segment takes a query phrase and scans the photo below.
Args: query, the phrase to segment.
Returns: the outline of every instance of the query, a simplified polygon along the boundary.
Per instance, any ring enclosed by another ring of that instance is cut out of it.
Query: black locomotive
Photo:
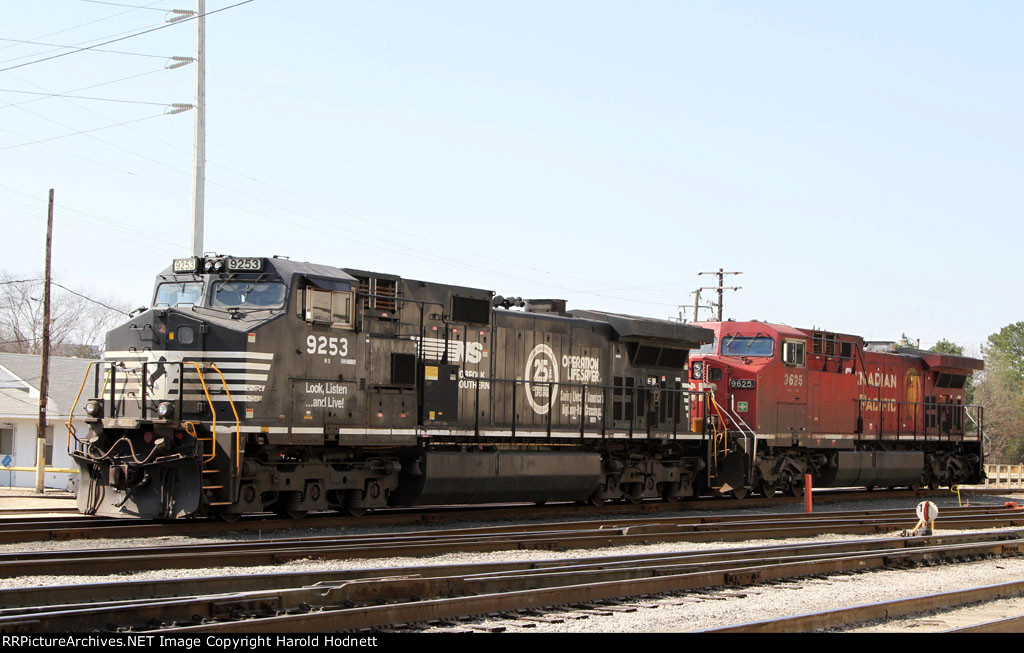
[[[228,520],[249,512],[275,511],[297,517],[309,511],[333,509],[358,514],[377,507],[453,503],[677,499],[711,487],[725,492],[744,469],[737,442],[709,433],[706,420],[690,420],[691,407],[708,400],[708,394],[688,390],[687,353],[714,339],[709,329],[667,321],[591,311],[566,311],[565,301],[505,299],[489,291],[275,258],[210,256],[177,260],[157,277],[153,306],[107,334],[105,359],[91,374],[93,397],[85,405],[91,432],[75,436],[72,454],[82,471],[77,504],[84,513],[154,518],[217,514]]]

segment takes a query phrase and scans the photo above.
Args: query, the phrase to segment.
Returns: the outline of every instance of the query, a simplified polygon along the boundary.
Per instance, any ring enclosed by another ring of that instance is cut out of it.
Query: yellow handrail
[[[68,429],[67,447],[67,451],[70,452],[70,446],[71,438],[74,437],[76,442],[80,442],[76,435],[74,427],[72,423],[74,411],[80,398],[93,366],[104,361],[91,361],[87,367],[82,384],[71,409],[66,425]],[[111,369],[108,369],[105,378],[104,384],[100,396],[101,398],[105,394],[107,385],[109,381]]]
[[[718,423],[721,427],[723,433],[719,434],[717,425],[713,423],[712,426],[715,445],[713,449],[714,463],[717,470],[717,463],[718,441],[721,436],[723,444],[723,451],[728,451],[728,432],[725,419],[720,407],[715,399],[714,395],[712,392],[709,396],[711,400],[711,404],[718,416]]]
[[[209,458],[204,458],[204,464],[215,459],[216,455],[216,425],[217,421],[215,408],[213,404],[199,364],[194,361],[182,361],[182,364],[192,364],[196,368],[199,379],[211,410],[212,419],[211,434],[211,439],[213,444]],[[194,422],[190,423],[186,423],[186,431],[188,431],[188,424],[193,424],[193,428],[191,434],[198,442],[200,439],[194,430]],[[184,395],[184,387],[178,389],[182,396]]]
[[[218,373],[222,381],[222,386],[226,393],[236,421],[235,447],[236,459],[236,472],[240,478],[241,471],[240,436],[240,420],[223,373],[219,369],[215,364],[211,363],[212,369]]]

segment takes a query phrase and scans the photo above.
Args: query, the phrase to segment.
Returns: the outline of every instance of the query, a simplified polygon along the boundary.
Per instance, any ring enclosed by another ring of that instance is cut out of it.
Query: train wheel
[[[760,485],[760,491],[766,498],[770,498],[774,497],[776,492],[776,488],[774,484],[766,481],[762,481]]]
[[[223,512],[218,512],[216,515],[218,519],[225,522],[232,523],[237,521],[241,518],[241,513]]]
[[[355,517],[362,517],[368,512],[368,508],[357,508],[350,506],[346,506],[343,511],[350,516]]]
[[[288,517],[294,520],[298,520],[302,519],[306,516],[308,511],[302,510],[286,510],[283,515]]]
[[[599,497],[595,495],[583,503],[593,506],[597,507],[605,505],[606,501],[604,498]]]
[[[665,483],[661,490],[661,496],[664,501],[671,503],[679,502],[682,498],[680,495],[680,483]]]
[[[732,496],[738,500],[742,500],[746,498],[749,492],[748,488],[742,487],[740,488],[734,488],[732,491]]]
[[[786,492],[789,496],[795,497],[799,497],[803,496],[804,492],[804,488],[802,483],[795,481],[793,481],[785,488]]]

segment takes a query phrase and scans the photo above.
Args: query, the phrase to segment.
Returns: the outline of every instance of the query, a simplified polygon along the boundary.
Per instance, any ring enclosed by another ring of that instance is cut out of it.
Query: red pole
[[[804,474],[804,483],[805,513],[813,513],[812,490],[812,478],[811,474]]]

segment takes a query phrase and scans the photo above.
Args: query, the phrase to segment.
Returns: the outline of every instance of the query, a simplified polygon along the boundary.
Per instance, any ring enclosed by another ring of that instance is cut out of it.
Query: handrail
[[[216,455],[216,426],[217,422],[216,411],[211,398],[200,367],[199,363],[195,361],[181,361],[182,365],[187,364],[192,364],[196,368],[199,379],[211,411],[212,418],[211,435],[211,440],[213,444],[209,458],[204,458],[203,462],[204,464],[215,459]],[[198,438],[193,427],[192,435],[198,442]],[[184,387],[179,390],[180,395],[184,395]]]
[[[734,408],[730,405],[729,410],[729,414],[739,428],[740,432],[744,434],[745,440],[748,432],[753,441],[752,448],[750,455],[750,481],[753,482],[754,476],[754,467],[756,458],[757,446],[757,434],[755,430],[750,427]],[[735,395],[730,393],[730,398],[731,402],[735,403]]]
[[[715,398],[713,392],[710,395],[712,406],[718,415],[722,430],[721,436],[713,424],[713,431],[715,446],[713,449],[714,462],[717,471],[717,444],[720,436],[722,438],[723,444],[723,451],[728,451],[728,432],[727,423],[723,414],[720,406]]]
[[[78,444],[82,441],[77,438],[76,431],[72,423],[73,419],[73,414],[79,400],[84,389],[85,385],[89,378],[93,365],[104,363],[106,361],[90,361],[84,376],[82,384],[70,411],[66,425],[68,429],[67,447],[67,451],[71,452],[71,439],[73,436]],[[108,369],[105,379],[103,390],[100,394],[100,398],[105,391],[110,375],[110,369]]]
[[[214,363],[210,363],[211,368],[218,373],[222,381],[222,385],[227,395],[228,400],[235,418],[236,423],[235,442],[236,474],[241,477],[241,448],[240,425],[240,420],[223,373],[217,367]],[[212,405],[211,406],[211,412],[214,412]]]
[[[597,427],[603,435],[607,428],[609,403],[614,404],[614,396],[610,402],[607,390],[644,391],[646,387],[593,383],[578,383],[562,381],[544,381],[490,377],[464,377],[465,381],[473,382],[475,387],[473,428],[475,436],[479,436],[480,425],[479,414],[479,395],[481,383],[512,384],[513,407],[516,403],[517,390],[518,386],[534,385],[548,388],[547,410],[545,414],[546,429],[550,435],[552,427],[563,428],[578,428],[581,436],[586,432],[586,408],[591,390],[602,390],[601,401],[602,419]],[[563,388],[576,388],[581,390],[580,399],[573,403],[580,406],[580,425],[556,425],[552,424],[555,396],[553,391],[556,386]],[[678,388],[657,388],[662,392],[674,397],[681,397],[707,395],[710,391],[692,390],[685,387]],[[674,415],[672,427],[673,437],[677,435],[678,415]],[[515,409],[513,410],[511,425],[514,433],[518,425]],[[489,415],[491,426],[499,426],[493,413]],[[630,425],[641,416],[634,412]],[[631,401],[635,411],[637,402]],[[646,431],[650,433],[650,422]]]
[[[858,415],[862,416],[863,412],[873,413],[878,412],[883,418],[881,404],[897,407],[897,436],[905,435],[899,430],[899,406],[906,406],[921,407],[926,411],[938,409],[956,409],[961,411],[978,425],[971,414],[970,408],[982,409],[982,406],[976,404],[954,403],[945,403],[933,401],[911,402],[879,397],[873,398],[863,398],[856,397],[852,400],[858,403]],[[962,436],[967,435],[968,431],[963,419],[959,419],[959,429],[949,429],[944,432],[941,426],[928,427],[926,422],[922,429],[921,436],[929,436],[928,429],[933,429],[938,432],[931,435]],[[880,403],[878,409],[866,410],[864,404]],[[911,437],[918,438],[915,413],[915,426]],[[979,437],[983,437],[983,433],[979,433]],[[881,430],[881,420],[879,426]]]

